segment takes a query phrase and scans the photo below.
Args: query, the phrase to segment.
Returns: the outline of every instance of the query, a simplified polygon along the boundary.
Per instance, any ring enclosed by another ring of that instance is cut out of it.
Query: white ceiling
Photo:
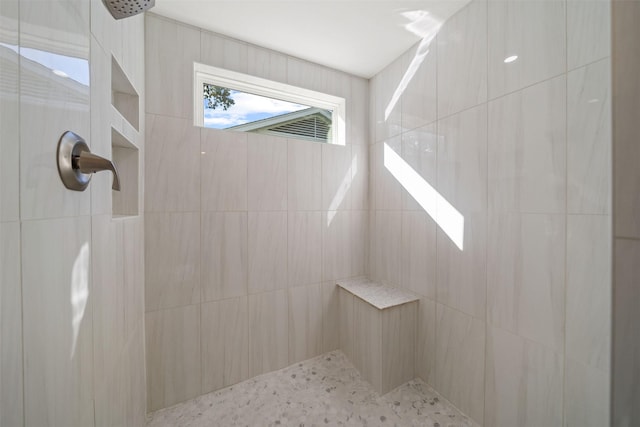
[[[426,0],[420,1],[390,0],[289,0],[285,1],[268,0],[157,0],[152,12],[241,40],[288,54],[369,79],[419,40],[434,33],[441,24],[470,0]]]

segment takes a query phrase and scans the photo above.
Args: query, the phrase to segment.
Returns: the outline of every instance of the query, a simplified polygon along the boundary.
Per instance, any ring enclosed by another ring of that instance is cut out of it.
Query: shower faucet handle
[[[84,191],[87,187],[91,179],[93,173],[105,170],[110,170],[113,174],[112,190],[120,191],[120,183],[117,171],[114,162],[91,153],[90,149],[83,138],[71,131],[67,131],[61,137],[58,143],[57,156],[57,161],[58,171],[61,179],[66,188],[76,191]]]

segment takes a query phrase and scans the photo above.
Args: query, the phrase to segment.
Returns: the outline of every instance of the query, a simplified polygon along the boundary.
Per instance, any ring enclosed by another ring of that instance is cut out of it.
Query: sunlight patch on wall
[[[463,251],[464,229],[464,216],[457,210],[403,159],[389,146],[385,142],[384,147],[384,165],[394,177],[407,191],[426,212],[432,217],[437,224],[460,250]]]

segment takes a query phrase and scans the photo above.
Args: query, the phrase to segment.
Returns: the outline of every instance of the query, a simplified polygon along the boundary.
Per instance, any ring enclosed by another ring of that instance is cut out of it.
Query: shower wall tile
[[[401,154],[401,165],[397,165],[390,159],[384,159],[385,169],[383,176],[392,180],[402,187],[402,209],[407,210],[425,211],[425,209],[435,209],[434,206],[421,206],[415,199],[425,196],[424,183],[413,179],[411,174],[415,173],[431,187],[436,187],[437,171],[437,154],[438,138],[435,123],[402,134],[401,152],[395,150],[397,154]]]
[[[249,373],[251,377],[282,368],[288,364],[288,298],[287,289],[249,295]]]
[[[489,209],[496,212],[546,213],[564,213],[566,208],[566,76],[560,76],[489,103],[489,161],[488,165]],[[525,2],[521,4],[548,4],[555,5],[556,1],[544,2]],[[512,1],[490,3],[509,4],[514,3]]]
[[[609,214],[611,210],[611,131],[611,90],[610,61],[606,59],[568,73],[567,88],[567,205],[569,213],[600,214]]]
[[[288,217],[288,230],[287,234],[288,238],[288,258],[286,271],[288,271],[288,286],[294,286],[305,285],[322,282],[322,220],[323,216],[322,212],[289,212]]]
[[[335,280],[352,276],[351,271],[352,266],[351,263],[352,258],[351,251],[351,211],[326,211],[322,213],[322,245],[323,281]]]
[[[362,145],[367,146],[369,142],[369,83],[367,79],[356,77],[351,77],[351,98],[347,101],[348,115],[347,114],[348,137],[347,144],[354,145]]]
[[[485,315],[487,282],[487,247],[488,243],[487,230],[487,215],[483,213],[467,213],[464,218],[463,251],[438,227],[437,234],[437,301],[450,307],[461,311],[478,319],[484,319]]]
[[[289,345],[288,352],[289,356],[288,363],[291,364],[308,359],[322,353],[323,347],[323,336],[322,332],[323,320],[323,305],[318,303],[322,300],[322,284],[314,284],[316,285],[302,286],[289,289],[289,321]]]
[[[351,209],[351,191],[353,170],[357,167],[351,155],[351,145],[343,146],[332,144],[321,144],[322,152],[322,206],[323,210],[335,211]]]
[[[437,303],[436,305],[437,316],[436,327],[438,344],[436,348],[435,371],[435,388],[446,397],[455,403],[457,407],[477,422],[482,423],[484,415],[485,323],[482,321]]]
[[[374,165],[372,169],[375,184],[372,193],[374,197],[372,205],[377,210],[400,210],[402,206],[403,189],[401,185],[385,165],[385,147],[394,151],[398,156],[402,156],[402,137],[397,137],[386,141],[375,144],[373,148],[374,152],[373,154]]]
[[[567,67],[571,70],[611,55],[611,2],[604,0],[567,0]]]
[[[287,288],[287,212],[249,212],[248,217],[248,289],[250,293]]]
[[[340,342],[340,336],[342,324],[341,311],[339,311],[340,297],[339,289],[334,282],[324,282],[321,289],[322,297],[322,352],[332,351],[338,349],[342,349]]]
[[[243,381],[249,377],[249,371],[248,358],[249,354],[248,333],[248,298],[245,296],[218,301],[203,303],[201,307],[202,393],[207,393]]]
[[[376,76],[376,78],[371,87],[374,95],[375,119],[375,142],[382,142],[400,134],[402,130],[402,108],[401,95],[398,91],[400,86],[404,72],[402,65],[402,56],[400,56],[379,73]]]
[[[437,187],[440,194],[459,211],[464,215],[468,213],[484,213],[487,209],[488,178],[487,129],[488,112],[485,104],[438,121],[437,134]]]
[[[402,130],[408,130],[417,128],[433,122],[437,119],[436,84],[436,54],[437,48],[435,39],[431,40],[427,37],[423,39],[406,52],[402,57],[402,68],[404,72],[403,80],[407,82],[401,98],[402,122]]]
[[[145,222],[142,217],[136,217],[123,222],[122,254],[123,258],[124,280],[124,314],[125,336],[127,340],[131,340],[131,335],[137,332],[135,328],[143,328],[145,307],[145,265],[144,260],[145,254],[144,250],[145,232],[144,226]],[[144,343],[141,343],[142,348]]]
[[[19,194],[20,188],[19,179],[20,175],[19,166],[19,133],[20,129],[19,114],[19,54],[9,47],[17,47],[19,43],[19,3],[15,1],[8,1],[0,4],[0,15],[3,30],[0,36],[0,43],[4,43],[0,48],[0,95],[0,127],[3,131],[0,135],[0,221],[15,221],[19,219]]]
[[[287,140],[282,138],[261,135],[250,133],[248,137],[248,210],[253,211],[272,211],[287,210]]]
[[[610,417],[609,403],[610,399],[610,377],[606,372],[583,364],[567,357],[565,368],[564,402],[565,406],[565,426],[574,426],[596,427],[609,425]]]
[[[569,215],[567,221],[567,248],[566,331],[566,356],[603,372],[607,372],[610,366],[611,296],[610,282],[611,278],[611,220],[610,216],[586,215]]]
[[[193,114],[193,62],[201,60],[201,50],[200,31],[196,28],[165,19],[153,14],[146,14],[145,29],[147,43],[145,47],[146,87],[146,108],[148,113],[177,118],[186,118],[192,126]],[[156,141],[152,137],[148,141]]]
[[[23,338],[24,364],[24,400],[25,425],[93,425],[94,419],[93,402],[93,375],[86,374],[93,365],[93,285],[90,280],[91,256],[91,220],[90,216],[39,221],[22,221],[22,253],[30,255],[22,257]]]
[[[436,284],[436,223],[423,211],[403,211],[402,213],[400,257],[401,265],[401,280],[399,285],[420,295],[433,299],[435,298]]]
[[[430,299],[425,298],[421,298],[418,304],[417,319],[416,342],[415,374],[429,384],[435,384],[436,340],[436,303]]]
[[[200,129],[193,126],[192,120],[147,114],[146,126],[148,139],[153,147],[145,151],[145,212],[190,212],[199,211],[201,206],[200,197]]]
[[[93,357],[94,375],[96,386],[103,384],[116,375],[118,371],[117,363],[121,352],[126,343],[128,330],[125,329],[125,317],[124,260],[122,251],[124,243],[123,222],[113,222],[110,214],[94,216],[91,219],[91,246],[90,255],[91,259],[92,291],[90,295],[93,302]]]
[[[488,1],[488,62],[489,78],[488,91],[489,99],[494,99],[507,93],[515,91],[558,75],[565,72],[567,52],[566,41],[566,2],[561,0],[531,1],[507,0],[503,1]],[[514,55],[519,56],[514,62],[504,63],[504,59]]]
[[[145,218],[146,267],[145,306],[147,311],[199,303],[201,296],[201,226],[199,213],[146,213]]]
[[[362,276],[367,274],[369,265],[368,260],[369,244],[369,211],[358,211],[354,210],[350,212],[350,218],[351,222],[350,227],[351,251],[350,249],[351,265],[350,276]]]
[[[487,100],[487,0],[474,0],[469,5],[458,12],[443,25],[437,36],[437,70],[438,80],[437,84],[438,118],[442,118],[480,104]]]
[[[220,213],[213,212],[209,213],[202,213],[201,237],[202,241],[201,255],[202,301],[209,301],[245,295],[247,294],[248,267],[248,222],[247,213],[237,212]]]
[[[20,222],[0,223],[0,341],[3,345],[0,349],[0,424],[8,426],[17,425],[23,425],[23,375],[22,330],[22,302],[21,275]],[[1,5],[0,11],[4,16],[4,10],[5,5]]]
[[[246,43],[225,37],[221,35],[202,30],[200,44],[201,49],[200,56],[200,61],[204,64],[242,73],[247,73],[248,65],[248,46]]]
[[[489,234],[491,238],[488,245],[487,300],[488,306],[487,310],[489,322],[494,326],[507,330],[541,344],[558,352],[562,351],[564,342],[565,296],[565,217],[561,215],[502,214],[489,216]]]
[[[322,144],[315,143],[297,140],[288,140],[288,207],[289,211],[302,210],[308,211],[313,210],[317,211],[321,209],[322,203],[322,186],[323,182],[321,173],[322,167]]]
[[[248,45],[247,50],[247,74],[284,83],[287,83],[287,57],[280,53],[252,45]]]
[[[541,426],[556,427],[562,426],[563,412],[563,367],[561,355],[550,350],[546,347],[497,328],[488,329],[487,346],[485,405],[485,425],[499,427],[537,427]]]
[[[375,268],[372,272],[374,273],[374,280],[379,281],[385,284],[396,286],[401,282],[401,261],[402,213],[399,211],[377,211],[375,217],[375,255],[373,261]]]
[[[151,312],[146,312],[147,385],[148,395],[147,410],[152,411],[195,397],[200,394],[202,386],[200,328],[200,304]]]
[[[346,98],[350,98],[351,94],[351,81],[348,75],[341,72],[322,66],[297,58],[288,56],[287,59],[287,72],[288,84],[308,89]]]
[[[201,171],[200,194],[203,211],[246,211],[248,204],[247,198],[248,191],[247,134],[242,132],[229,132],[202,128],[201,133]]]
[[[362,145],[351,145],[351,170],[352,174],[351,179],[351,185],[349,189],[349,192],[351,196],[351,209],[356,210],[367,210],[369,207],[369,201],[368,194],[369,188],[368,181],[369,175],[368,146]]]

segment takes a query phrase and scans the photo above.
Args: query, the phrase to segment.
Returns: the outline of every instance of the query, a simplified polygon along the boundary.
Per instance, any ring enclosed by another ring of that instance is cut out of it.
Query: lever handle
[[[83,150],[81,151],[79,156],[74,156],[74,163],[81,172],[86,174],[93,173],[105,170],[110,170],[113,174],[113,180],[112,189],[116,191],[120,191],[120,184],[117,171],[112,161]]]
[[[89,183],[93,173],[104,170],[110,170],[113,174],[113,180],[112,189],[120,192],[120,183],[117,171],[113,162],[91,153],[88,146],[83,138],[71,131],[67,131],[61,137],[58,143],[57,158],[58,171],[61,179],[66,188],[76,191],[84,191]]]

